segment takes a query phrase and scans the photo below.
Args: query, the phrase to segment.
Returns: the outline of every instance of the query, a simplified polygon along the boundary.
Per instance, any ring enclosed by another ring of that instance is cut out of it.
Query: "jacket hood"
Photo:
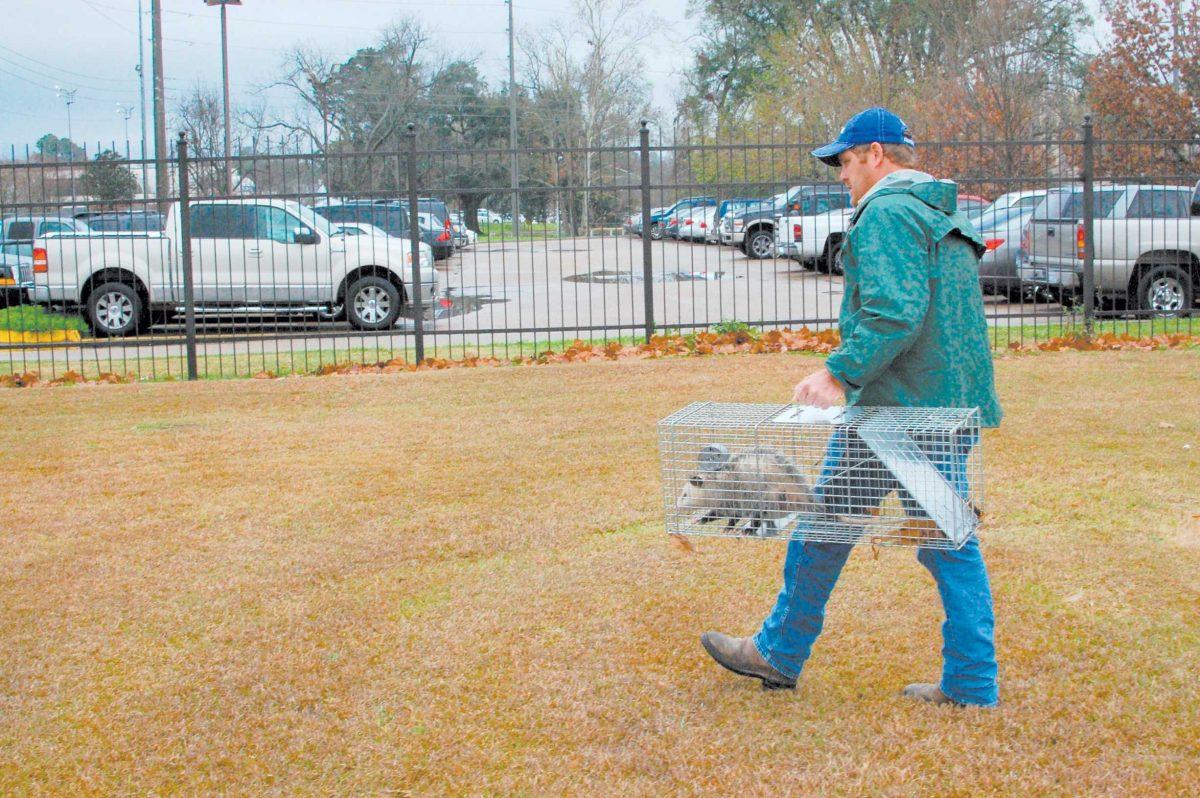
[[[927,221],[938,234],[937,241],[954,230],[971,241],[980,257],[986,252],[986,247],[975,228],[957,206],[958,190],[957,184],[950,180],[902,178],[878,187],[864,198],[855,209],[850,220],[852,225],[870,203],[887,196],[907,194],[920,201]]]

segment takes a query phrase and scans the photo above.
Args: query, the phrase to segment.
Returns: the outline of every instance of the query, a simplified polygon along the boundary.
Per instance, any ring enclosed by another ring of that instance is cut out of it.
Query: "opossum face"
[[[722,495],[721,472],[701,472],[692,475],[684,486],[677,503],[678,510],[695,514],[692,523],[703,523],[711,519],[708,515],[720,507]]]

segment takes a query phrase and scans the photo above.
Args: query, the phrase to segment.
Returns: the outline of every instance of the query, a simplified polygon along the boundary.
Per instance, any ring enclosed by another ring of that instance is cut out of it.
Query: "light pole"
[[[125,105],[117,102],[117,110],[119,114],[123,116],[125,124],[125,137],[127,152],[130,146],[129,135],[129,123],[134,107],[133,105]]]
[[[508,52],[509,70],[510,154],[511,213],[514,239],[520,237],[519,190],[518,166],[516,149],[517,131],[517,123],[515,70],[513,0],[505,0],[508,7]]]
[[[146,94],[144,68],[145,63],[144,58],[143,7],[142,0],[138,0],[138,63],[135,69],[138,75],[140,102],[141,151],[138,156],[145,160],[147,149],[147,138]]]
[[[74,146],[71,119],[71,105],[75,102],[76,89],[64,89],[56,85],[56,94],[65,101],[68,125],[68,141],[70,145]],[[73,157],[72,153],[72,149],[69,145],[68,150],[69,158]]]
[[[205,4],[209,6],[219,6],[221,11],[221,30],[224,124],[224,157],[225,191],[227,195],[232,193],[232,165],[231,158],[229,92],[228,52],[226,7],[230,5],[242,6],[242,0],[205,0]]]

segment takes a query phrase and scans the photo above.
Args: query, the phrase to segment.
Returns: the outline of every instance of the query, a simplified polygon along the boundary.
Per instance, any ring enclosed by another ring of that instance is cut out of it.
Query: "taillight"
[[[1026,226],[1023,232],[1020,247],[1024,252],[1029,253],[1032,247],[1032,236],[1030,226]]]
[[[1004,239],[995,238],[991,239],[987,239],[984,241],[987,251],[992,251],[998,248],[1004,244]]]
[[[707,227],[707,223],[705,222],[701,222],[699,226],[701,230],[702,229],[706,229]]]
[[[450,230],[452,229],[452,225],[451,220],[448,219],[444,220],[444,225],[445,229]]]
[[[48,266],[47,249],[38,247],[33,249],[32,253],[33,259],[33,269],[35,273],[48,273]]]
[[[1076,230],[1076,237],[1077,257],[1083,260],[1086,256],[1086,250],[1085,229],[1083,223],[1078,223]]]
[[[451,236],[449,232],[442,232],[436,239],[437,242],[441,242],[443,243],[451,240]]]
[[[792,226],[792,233],[793,241],[796,242],[802,241],[802,224],[798,223],[794,223]]]
[[[692,219],[687,219],[684,223],[685,225],[689,225],[689,226],[694,224],[694,220]]]

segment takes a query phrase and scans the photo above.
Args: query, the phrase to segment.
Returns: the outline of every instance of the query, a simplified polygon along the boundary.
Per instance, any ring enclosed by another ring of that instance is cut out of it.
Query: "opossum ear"
[[[702,447],[699,453],[699,471],[704,472],[718,471],[727,466],[731,459],[730,451],[723,444],[710,444]]]

